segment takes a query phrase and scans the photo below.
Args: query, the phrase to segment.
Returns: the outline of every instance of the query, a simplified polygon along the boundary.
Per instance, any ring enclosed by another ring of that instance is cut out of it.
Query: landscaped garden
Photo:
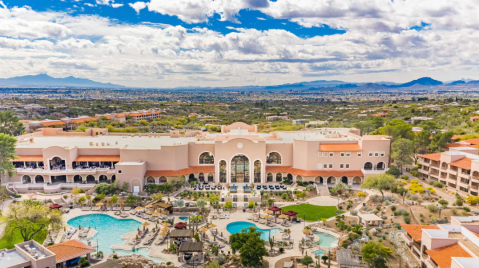
[[[0,249],[6,248],[9,249],[13,249],[15,244],[24,242],[24,238],[20,235],[20,230],[16,229],[13,233],[12,235],[4,235],[0,240]],[[37,241],[38,243],[43,244],[47,235],[47,231],[43,228],[42,230],[33,236],[33,240]]]
[[[308,204],[302,204],[298,205],[293,205],[284,207],[281,209],[285,212],[290,210],[298,213],[297,217],[303,219],[307,221],[316,221],[320,220],[324,218],[330,218],[335,216],[337,211],[337,207],[333,206],[319,206]]]

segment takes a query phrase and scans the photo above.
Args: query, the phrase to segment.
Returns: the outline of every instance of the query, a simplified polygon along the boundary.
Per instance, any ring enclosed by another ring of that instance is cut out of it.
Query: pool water
[[[268,241],[271,235],[272,238],[275,234],[282,232],[281,231],[283,230],[278,228],[268,229],[262,229],[258,227],[254,224],[249,222],[234,222],[227,225],[227,231],[232,234],[241,232],[242,229],[248,228],[252,226],[262,233],[261,238],[266,241]]]
[[[314,232],[314,234],[318,236],[320,239],[320,241],[319,246],[331,248],[337,246],[338,242],[338,238],[337,238],[334,236],[321,232]]]
[[[178,218],[182,221],[188,221],[188,217],[180,217]]]
[[[312,255],[318,255],[319,258],[323,256],[324,253],[325,255],[326,251],[324,250],[316,250],[312,252]]]
[[[97,234],[90,239],[82,238],[81,241],[86,243],[88,239],[93,242],[98,242],[98,251],[101,251],[105,254],[109,254],[114,253],[110,246],[125,243],[121,236],[127,233],[132,232],[142,227],[139,221],[132,219],[117,219],[111,216],[104,214],[90,214],[73,218],[68,221],[67,224],[75,228],[82,226],[82,228],[86,228],[90,227],[96,230]],[[147,248],[140,248],[133,251],[115,249],[114,252],[120,255],[139,254],[144,256],[151,260],[158,262],[163,262],[163,259],[152,257],[148,255],[149,249]]]

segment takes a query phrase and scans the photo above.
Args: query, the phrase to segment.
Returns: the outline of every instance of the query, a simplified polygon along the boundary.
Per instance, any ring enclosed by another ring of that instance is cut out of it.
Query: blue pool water
[[[242,229],[249,228],[250,226],[254,227],[263,234],[261,234],[261,239],[268,241],[271,234],[271,237],[278,233],[282,231],[283,230],[278,228],[268,229],[262,229],[258,227],[254,224],[249,222],[234,222],[227,225],[227,231],[232,234],[237,233],[239,233]]]
[[[331,248],[332,247],[337,246],[338,242],[338,239],[334,236],[321,232],[314,232],[314,234],[318,236],[320,239],[319,247],[320,246]]]
[[[324,250],[316,250],[312,252],[312,255],[318,255],[319,258],[323,256],[324,253],[325,255],[326,251]]]
[[[85,243],[89,240],[93,242],[98,242],[99,247],[98,250],[106,254],[114,253],[110,246],[125,243],[121,236],[127,233],[132,232],[142,227],[140,222],[133,219],[117,219],[108,215],[102,214],[90,214],[73,218],[68,221],[67,224],[75,228],[81,226],[85,228],[91,227],[92,229],[96,229],[97,233],[95,236],[89,239],[81,239]],[[122,255],[128,255],[133,253],[143,255],[149,259],[158,262],[162,262],[162,259],[152,257],[148,255],[149,249],[147,248],[141,248],[134,251],[135,252],[130,251],[115,249],[115,253]]]
[[[188,221],[188,217],[180,217],[178,218],[182,221]]]

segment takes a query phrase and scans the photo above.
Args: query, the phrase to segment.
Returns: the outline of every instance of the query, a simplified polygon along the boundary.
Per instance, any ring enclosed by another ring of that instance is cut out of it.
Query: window
[[[362,152],[358,152],[357,155],[359,157],[363,156],[362,155]]]
[[[330,157],[334,157],[334,153],[332,152],[330,152],[329,155]]]
[[[328,152],[324,152],[323,155],[324,157],[328,157],[329,155],[329,153]]]
[[[368,156],[369,154],[369,157],[371,157],[373,156],[373,152],[369,152]]]
[[[122,172],[122,170],[118,170],[118,174],[121,174]]]
[[[214,156],[209,152],[203,152],[199,157],[199,164],[214,164]]]
[[[382,157],[386,156],[385,155],[385,152],[381,152],[380,155]]]
[[[340,154],[341,157],[344,157],[345,155],[344,151],[343,153],[342,151]]]
[[[346,152],[346,157],[350,157],[351,156],[351,152]]]
[[[344,168],[344,164],[340,164],[340,169],[343,169]]]
[[[279,153],[275,152],[270,152],[267,156],[266,163],[269,164],[281,164],[281,155]]]
[[[379,155],[379,152],[375,152],[374,155],[376,157],[380,156]]]
[[[332,169],[333,168],[333,164],[329,164],[329,168]]]
[[[345,166],[347,170],[348,169],[350,168],[350,164],[346,164]]]
[[[329,165],[325,164],[323,165],[324,169],[327,169],[329,167],[327,166]]]
[[[322,169],[322,164],[318,164],[318,169]]]
[[[323,155],[322,151],[321,153],[320,151],[318,154],[318,157],[322,157]]]

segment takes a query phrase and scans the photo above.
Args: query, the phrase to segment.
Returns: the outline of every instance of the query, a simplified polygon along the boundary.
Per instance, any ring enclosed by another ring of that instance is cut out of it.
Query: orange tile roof
[[[16,156],[19,158],[13,159],[10,161],[27,162],[43,162],[43,156],[41,155],[24,155],[20,156]]]
[[[293,168],[290,166],[266,166],[266,173],[289,173],[293,175],[308,176],[315,176],[313,177],[321,176],[326,178],[330,176],[339,177],[345,176],[349,177],[353,177],[357,176],[362,177],[364,175],[361,170],[306,170]]]
[[[75,160],[75,162],[119,162],[120,160],[120,155],[79,155]]]
[[[160,112],[159,111],[155,111],[155,114],[160,114]]]
[[[453,135],[451,139],[452,140],[457,140],[461,138],[463,136],[457,135]]]
[[[152,115],[152,113],[150,112],[146,112],[145,115]]]
[[[474,139],[465,140],[462,142],[466,142],[474,145],[479,145],[479,138]]]
[[[138,113],[130,113],[129,116],[141,116],[144,114]]]
[[[213,173],[216,167],[212,166],[193,166],[188,168],[177,170],[147,170],[145,174],[146,177],[151,176],[153,177],[168,176],[168,177],[182,175],[188,175],[194,173]]]
[[[114,117],[124,117],[127,115],[123,114],[118,114]]]
[[[77,240],[73,239],[73,240],[68,241],[57,244],[47,247],[47,249],[54,253],[56,259],[56,263],[62,263],[69,260],[92,253],[96,251],[95,249]]]
[[[426,252],[430,257],[439,267],[440,268],[449,268],[451,267],[452,257],[461,257],[472,258],[472,256],[463,248],[458,244],[454,244],[452,245],[446,246],[430,250],[426,250]]]
[[[96,118],[90,117],[86,117],[88,118],[83,118],[71,119],[71,123],[75,123],[75,124],[88,122],[91,121],[97,120]]]
[[[41,122],[40,125],[45,127],[59,125],[66,125],[66,123],[62,121],[58,120],[54,120],[56,121],[51,121]]]
[[[435,225],[423,225],[405,224],[401,224],[401,227],[412,237],[414,241],[419,242],[421,241],[422,235],[422,230],[425,229],[438,229],[440,228]]]
[[[440,161],[441,153],[432,153],[434,154],[430,154],[420,155],[420,157],[421,157],[432,160],[436,161]]]
[[[466,169],[470,170],[471,168],[471,163],[472,159],[466,157],[459,160],[449,163],[448,163],[449,165],[457,167],[462,169]]]
[[[332,152],[345,152],[358,151],[362,151],[362,150],[359,144],[355,143],[356,144],[320,144],[319,146],[321,151]]]

